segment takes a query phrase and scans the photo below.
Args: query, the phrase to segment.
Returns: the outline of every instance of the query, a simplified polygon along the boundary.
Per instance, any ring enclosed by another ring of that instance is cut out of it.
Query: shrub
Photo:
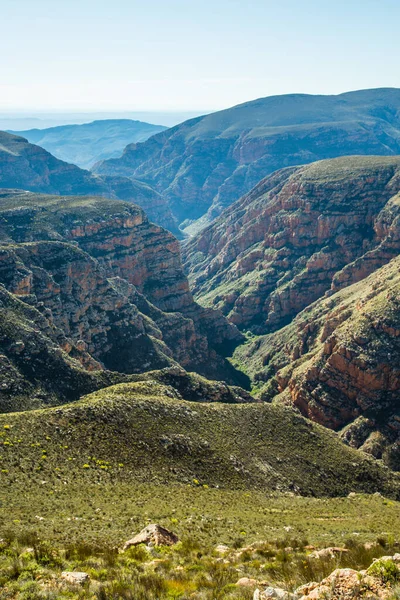
[[[391,560],[379,559],[372,564],[367,571],[368,574],[381,579],[383,583],[387,584],[388,583],[392,584],[396,582],[400,579],[400,571],[396,564]]]

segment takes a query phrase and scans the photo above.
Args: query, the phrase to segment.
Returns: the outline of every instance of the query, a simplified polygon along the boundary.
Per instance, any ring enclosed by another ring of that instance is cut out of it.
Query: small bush
[[[396,564],[391,560],[387,560],[379,559],[372,564],[367,571],[368,574],[381,579],[382,583],[388,584],[388,583],[392,584],[400,580],[400,571]]]

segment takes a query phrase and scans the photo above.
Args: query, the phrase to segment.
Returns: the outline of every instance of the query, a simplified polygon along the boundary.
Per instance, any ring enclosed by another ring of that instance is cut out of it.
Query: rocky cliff
[[[89,370],[89,363],[94,368],[96,364],[82,348],[75,344],[59,329],[54,326],[44,314],[5,289],[3,285],[0,286],[0,412],[20,411],[77,399],[84,394],[123,380],[123,376],[100,370]]]
[[[184,248],[184,257],[195,295],[204,305],[217,307],[241,329],[249,329],[258,334],[278,329],[289,322],[296,314],[330,290],[336,290],[363,278],[398,254],[400,247],[398,224],[400,177],[400,159],[380,157],[349,157],[318,162],[308,166],[282,170],[268,177],[229,209],[213,224],[190,241]]]
[[[249,342],[235,352],[235,363],[250,375],[255,392],[263,399],[279,401],[293,405],[309,418],[339,431],[347,442],[385,460],[391,467],[400,468],[399,361],[399,316],[400,192],[400,158],[368,157],[350,157],[315,163],[309,166],[282,170],[264,180],[250,193],[230,208],[212,225],[187,244],[184,251],[196,297],[209,306],[219,307],[238,328],[251,331]]]
[[[223,352],[235,346],[242,336],[220,313],[201,307],[194,302],[181,266],[178,241],[165,230],[150,223],[139,207],[120,201],[89,197],[61,197],[2,191],[0,208],[0,279],[3,289],[32,310],[36,309],[35,316],[41,324],[37,333],[49,337],[58,348],[76,361],[86,371],[110,370],[128,374],[179,364],[188,369],[230,381],[240,381],[240,376],[222,356]],[[19,325],[12,344],[19,342]]]
[[[172,231],[178,233],[177,224],[164,198],[149,186],[133,179],[122,177],[100,177],[93,174],[72,164],[61,161],[39,146],[30,143],[24,138],[4,132],[0,132],[0,188],[13,188],[45,193],[68,195],[94,195],[125,200],[140,205],[154,221]]]
[[[348,443],[386,461],[393,468],[400,469],[400,307],[400,260],[398,256],[366,278],[319,300],[302,311],[291,324],[278,331],[255,339],[239,349],[235,355],[236,362],[245,365],[261,398],[292,404],[311,419],[340,432],[343,439]]]
[[[187,121],[155,136],[143,143],[129,145],[121,158],[107,160],[95,165],[94,172],[103,175],[119,175],[138,178],[158,190],[168,201],[169,206],[182,228],[192,233],[207,225],[228,206],[250,190],[265,176],[282,167],[310,163],[317,160],[355,154],[395,155],[400,153],[400,89],[378,89],[353,92],[336,96],[315,96],[300,94],[263,98],[222,111]]]

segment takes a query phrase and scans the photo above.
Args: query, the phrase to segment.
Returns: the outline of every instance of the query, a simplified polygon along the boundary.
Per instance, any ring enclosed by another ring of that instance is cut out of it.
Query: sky
[[[400,87],[400,37],[397,32],[400,19],[400,0],[65,0],[0,0],[1,33],[0,38],[0,111],[18,112],[51,111],[209,111],[227,107],[260,97],[289,93],[314,93],[329,94],[374,87]]]

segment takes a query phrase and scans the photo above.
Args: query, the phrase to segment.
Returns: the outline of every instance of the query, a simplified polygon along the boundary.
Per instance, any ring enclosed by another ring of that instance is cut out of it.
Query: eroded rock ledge
[[[132,204],[92,197],[58,197],[3,191],[0,213],[0,281],[5,299],[16,322],[14,339],[10,331],[7,337],[12,345],[20,341],[22,323],[30,319],[27,312],[18,323],[17,313],[21,304],[13,304],[6,292],[25,306],[40,313],[34,317],[40,325],[39,333],[43,334],[87,371],[110,370],[128,374],[163,368],[178,363],[188,369],[230,382],[239,382],[241,377],[222,356],[241,341],[241,333],[217,311],[202,308],[194,302],[181,266],[179,244],[172,234],[148,221],[142,210]]]

